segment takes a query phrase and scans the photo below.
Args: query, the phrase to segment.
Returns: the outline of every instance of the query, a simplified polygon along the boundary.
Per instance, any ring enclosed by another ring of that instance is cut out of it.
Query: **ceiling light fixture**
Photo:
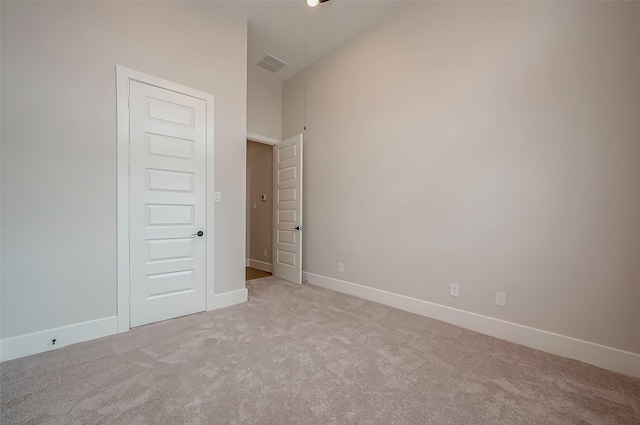
[[[318,4],[326,2],[330,0],[306,0],[306,4],[311,7],[316,7]]]

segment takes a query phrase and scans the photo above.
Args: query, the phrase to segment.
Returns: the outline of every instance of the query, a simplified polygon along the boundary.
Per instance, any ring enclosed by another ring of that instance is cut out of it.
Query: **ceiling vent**
[[[268,53],[257,65],[274,73],[283,67],[287,65],[285,62],[269,54]]]

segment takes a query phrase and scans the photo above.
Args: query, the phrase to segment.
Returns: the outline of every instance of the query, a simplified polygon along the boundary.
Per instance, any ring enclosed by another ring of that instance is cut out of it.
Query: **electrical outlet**
[[[495,300],[495,304],[499,306],[506,307],[506,293],[504,292],[497,291],[496,294]]]
[[[451,296],[458,297],[459,297],[459,284],[456,284],[452,283],[450,288],[450,292]]]
[[[267,251],[265,248],[264,253],[264,257],[267,257]]]
[[[338,265],[338,271],[340,272],[344,272],[344,264],[341,262],[339,262]]]

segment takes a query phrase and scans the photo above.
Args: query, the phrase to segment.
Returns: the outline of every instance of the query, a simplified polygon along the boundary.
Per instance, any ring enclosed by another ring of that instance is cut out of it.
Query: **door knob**
[[[191,235],[201,237],[205,234],[204,233],[203,231],[198,231],[198,232]]]
[[[294,227],[293,230],[303,230],[303,227],[301,226],[296,226],[298,227]]]

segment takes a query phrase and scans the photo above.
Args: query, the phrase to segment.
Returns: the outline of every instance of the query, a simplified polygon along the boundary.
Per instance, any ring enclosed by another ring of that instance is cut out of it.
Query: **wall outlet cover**
[[[499,306],[506,307],[506,293],[504,292],[497,291],[496,294],[495,300],[495,304]]]

